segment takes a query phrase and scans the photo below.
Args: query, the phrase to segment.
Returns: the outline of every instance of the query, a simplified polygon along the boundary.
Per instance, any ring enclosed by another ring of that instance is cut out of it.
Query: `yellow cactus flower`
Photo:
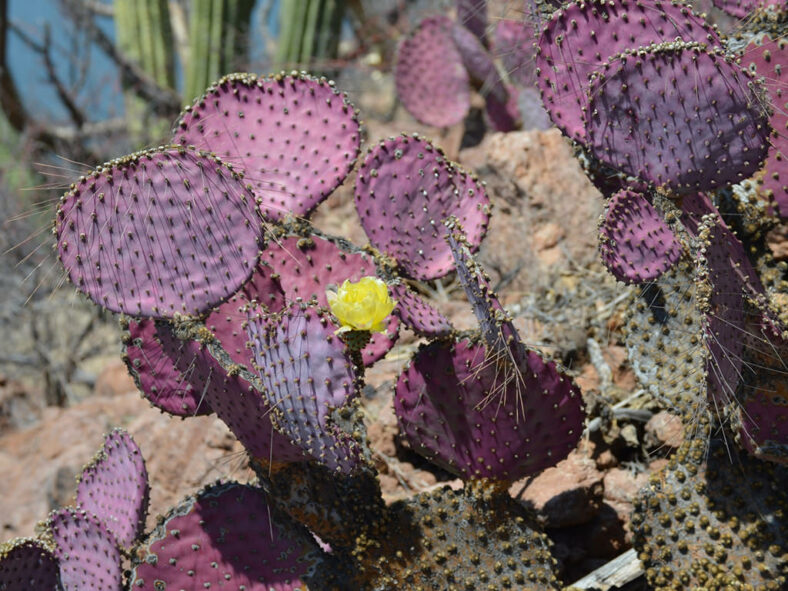
[[[397,304],[391,299],[386,284],[376,277],[367,276],[354,283],[346,279],[336,291],[328,290],[326,295],[331,310],[342,326],[337,332],[343,332],[353,330],[365,330],[373,332],[385,332],[384,322]]]

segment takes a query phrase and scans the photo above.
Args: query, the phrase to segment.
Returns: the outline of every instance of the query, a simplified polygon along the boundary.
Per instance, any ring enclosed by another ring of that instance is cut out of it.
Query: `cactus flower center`
[[[332,312],[340,322],[341,328],[336,332],[343,332],[351,330],[365,330],[373,332],[385,332],[384,322],[397,304],[390,296],[386,284],[378,278],[367,276],[354,283],[347,280],[336,290],[329,289],[326,294],[328,303]]]

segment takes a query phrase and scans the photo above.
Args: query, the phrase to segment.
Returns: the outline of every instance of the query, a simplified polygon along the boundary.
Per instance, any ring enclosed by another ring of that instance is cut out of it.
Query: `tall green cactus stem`
[[[312,66],[336,57],[337,53],[342,24],[346,8],[344,0],[291,0],[280,4],[280,36],[276,58],[276,67],[288,69],[309,67],[314,73],[326,69]]]
[[[167,0],[114,0],[116,36],[119,48],[128,58],[136,62],[150,78],[163,88],[175,89],[174,43]],[[140,135],[150,128],[145,119],[146,103],[131,92],[127,92],[125,102],[127,123],[133,136]],[[166,128],[162,126],[156,126],[159,130],[163,133]]]
[[[255,0],[192,0],[189,27],[189,58],[185,68],[185,81],[183,94],[188,100],[201,95],[208,85],[223,74],[236,69],[236,59],[246,48],[248,36],[248,26]]]

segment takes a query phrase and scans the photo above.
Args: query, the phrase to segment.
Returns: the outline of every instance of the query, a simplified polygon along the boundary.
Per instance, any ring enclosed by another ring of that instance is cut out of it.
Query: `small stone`
[[[651,417],[646,425],[645,430],[644,442],[648,450],[653,450],[669,448],[675,449],[679,447],[683,440],[683,426],[681,420],[678,416],[665,411],[661,411]]]

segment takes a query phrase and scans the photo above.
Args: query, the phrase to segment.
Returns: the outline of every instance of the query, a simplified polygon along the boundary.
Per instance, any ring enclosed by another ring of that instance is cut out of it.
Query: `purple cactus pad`
[[[161,148],[111,161],[79,180],[61,200],[55,223],[58,253],[70,279],[77,288],[98,304],[112,311],[137,316],[167,318],[176,314],[199,314],[221,303],[249,279],[255,267],[263,235],[263,229],[254,198],[247,190],[241,177],[212,156],[180,148]]]
[[[440,338],[448,336],[454,332],[454,328],[450,321],[430,304],[418,295],[404,283],[388,285],[392,297],[397,303],[394,313],[402,320],[403,324],[412,330],[418,335],[429,338]]]
[[[682,252],[682,246],[663,217],[642,193],[626,190],[622,190],[615,194],[608,203],[607,209],[599,229],[599,248],[603,263],[616,278],[625,283],[640,283],[656,279],[678,260]]]
[[[353,106],[348,103],[346,96],[335,89],[332,83],[303,74],[283,75],[261,78],[248,74],[233,74],[224,78],[207,90],[206,94],[184,112],[174,131],[174,142],[211,151],[243,173],[255,194],[262,200],[261,208],[266,219],[281,220],[288,212],[305,218],[343,181],[353,166],[360,150],[360,126]]]
[[[356,206],[363,228],[375,248],[394,258],[408,277],[424,280],[436,279],[450,272],[454,266],[452,254],[445,240],[445,220],[452,216],[456,217],[467,230],[468,242],[477,249],[486,231],[490,209],[489,200],[483,187],[473,176],[463,172],[448,163],[442,153],[429,142],[420,138],[404,135],[386,140],[371,149],[360,168],[355,189]]]
[[[750,77],[740,68],[727,60],[722,52],[710,53],[698,44],[676,43],[653,45],[618,57],[596,73],[588,89],[589,109],[585,114],[587,146],[593,155],[612,167],[651,183],[683,193],[710,190],[746,179],[759,169],[768,149],[769,125],[755,93],[748,85]]]
[[[149,494],[148,474],[139,448],[129,434],[121,430],[115,430],[106,436],[103,446],[97,455],[83,470],[78,483],[76,498],[78,507],[97,516],[114,536],[117,542],[123,547],[130,548],[142,531],[147,513]]]
[[[610,0],[577,0],[555,12],[539,38],[536,60],[538,83],[543,102],[553,121],[565,134],[581,143],[585,143],[584,114],[587,108],[588,77],[615,55],[626,50],[674,40],[679,37],[685,40],[702,42],[714,47],[721,45],[718,35],[699,17],[695,16],[684,3],[656,0]]]
[[[447,127],[461,122],[470,109],[470,97],[469,78],[459,51],[453,41],[451,31],[454,23],[446,17],[438,16],[423,20],[409,37],[405,38],[399,45],[396,59],[395,72],[396,92],[406,109],[420,122],[437,127]]]
[[[130,588],[146,591],[158,591],[162,589],[244,589],[248,591],[296,591],[306,588],[300,577],[309,574],[321,555],[316,543],[300,527],[272,511],[262,490],[251,486],[234,483],[213,485],[186,499],[170,511],[150,535],[140,552],[141,560],[132,571]]]
[[[521,349],[516,357],[522,359],[518,368],[511,365],[508,359],[489,357],[484,346],[464,339],[454,344],[439,341],[421,347],[397,381],[394,404],[400,427],[413,448],[436,464],[465,479],[488,477],[500,480],[514,480],[539,471],[560,461],[574,448],[582,432],[584,418],[583,405],[579,390],[552,362],[543,360],[536,352]]]
[[[534,85],[536,81],[535,62],[536,48],[535,44],[536,40],[532,23],[525,21],[505,19],[501,19],[496,24],[493,37],[493,53],[500,58],[507,74],[511,81],[523,87],[529,87]]]
[[[770,123],[772,129],[771,142],[765,164],[758,177],[762,184],[761,190],[773,198],[780,215],[788,219],[788,41],[781,39],[773,41],[766,35],[758,44],[752,43],[746,47],[741,58],[741,64],[756,76],[761,78],[770,98],[772,111]]]
[[[356,440],[339,428],[331,415],[334,411],[350,403],[356,394],[356,379],[352,362],[341,339],[334,334],[337,327],[330,322],[327,316],[308,306],[295,304],[277,315],[264,316],[251,309],[248,324],[250,345],[263,388],[263,395],[271,408],[271,419],[292,442],[325,466],[349,474],[360,462],[360,448]]]
[[[474,34],[464,27],[458,24],[453,24],[451,31],[452,38],[462,57],[463,63],[472,80],[480,86],[480,94],[484,97],[494,97],[497,102],[504,104],[508,101],[508,93],[500,74],[490,54]]]
[[[196,343],[187,344],[176,338],[167,325],[158,325],[154,320],[129,321],[123,359],[139,390],[152,405],[170,414],[183,417],[210,414],[212,410],[202,394],[202,387],[208,387],[212,378],[210,367],[196,362],[200,354],[199,347]],[[182,357],[188,359],[186,372],[182,372],[178,369]]]
[[[0,545],[0,588],[4,591],[60,591],[58,564],[52,552],[39,540],[18,538]]]
[[[189,416],[189,408],[205,413],[212,411],[224,421],[250,454],[267,461],[297,461],[307,459],[300,449],[292,446],[287,438],[275,431],[269,417],[270,410],[258,392],[248,382],[238,375],[229,375],[222,365],[199,342],[178,340],[169,324],[145,320],[139,323],[130,323],[131,344],[140,351],[136,352],[127,344],[127,354],[135,371],[139,372],[138,385],[150,400],[165,411],[181,416]],[[236,339],[228,339],[229,349],[237,357],[230,362],[238,363]],[[246,314],[234,310],[233,317],[238,316],[238,326],[242,327],[246,319]],[[250,363],[251,358],[245,348],[243,352],[245,363]]]
[[[66,508],[53,513],[46,524],[55,544],[55,555],[59,563],[61,581],[65,591],[121,591],[121,556],[116,540],[100,519],[90,513]]]
[[[507,132],[518,129],[521,125],[519,107],[519,95],[520,89],[510,85],[505,85],[505,89],[507,94],[507,100],[504,102],[499,101],[493,93],[486,96],[485,106],[485,110],[489,124],[494,131]]]
[[[307,301],[314,297],[321,306],[328,307],[326,291],[330,286],[339,286],[346,280],[356,282],[365,276],[374,276],[377,269],[371,257],[362,252],[350,250],[339,242],[330,240],[314,235],[293,235],[272,241],[262,255],[282,288],[288,301],[293,301],[297,298]],[[375,333],[361,352],[365,365],[369,366],[382,357],[392,348],[398,337],[399,325],[398,318],[392,314],[387,324],[385,333]]]
[[[486,41],[486,32],[488,23],[487,14],[487,4],[486,0],[456,0],[457,19],[461,25],[474,34],[479,41],[483,43]]]

